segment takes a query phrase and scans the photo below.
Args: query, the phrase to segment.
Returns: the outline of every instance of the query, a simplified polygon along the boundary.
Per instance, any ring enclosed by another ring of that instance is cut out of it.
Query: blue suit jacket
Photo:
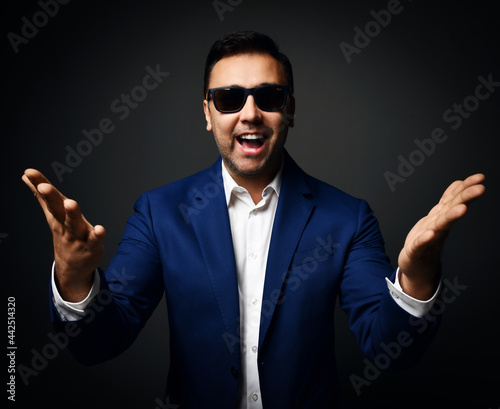
[[[397,341],[398,335],[407,332],[412,341],[410,346],[402,348],[393,364],[406,364],[418,358],[434,332],[437,323],[421,325],[395,303],[388,291],[384,278],[395,274],[386,256],[378,224],[367,204],[305,174],[286,153],[282,185],[272,233],[265,279],[258,351],[258,363],[263,407],[275,409],[334,407],[339,390],[334,350],[334,312],[337,296],[343,310],[348,314],[350,327],[364,353],[371,358],[384,351],[381,347]],[[131,344],[165,293],[169,318],[171,363],[167,388],[170,402],[184,408],[235,408],[240,377],[239,313],[238,286],[230,227],[221,174],[220,158],[212,167],[195,175],[143,194],[135,204],[135,214],[129,219],[117,253],[102,278],[102,288],[85,318],[77,323],[79,335],[71,338],[70,347],[76,358],[84,364],[93,364],[115,357]],[[53,314],[56,326],[62,330],[66,324]]]

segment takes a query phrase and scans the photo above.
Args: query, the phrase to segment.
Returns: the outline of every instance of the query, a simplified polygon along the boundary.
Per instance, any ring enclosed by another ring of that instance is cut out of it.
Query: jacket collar
[[[232,194],[239,189],[244,189],[236,183],[236,182],[232,177],[226,167],[223,161],[221,161],[221,171],[223,182],[224,189],[225,193],[226,203],[229,206],[230,199]],[[281,190],[282,176],[284,164],[284,159],[278,172],[273,179],[269,184],[264,190],[269,189],[273,189],[277,196],[279,197],[280,191]]]

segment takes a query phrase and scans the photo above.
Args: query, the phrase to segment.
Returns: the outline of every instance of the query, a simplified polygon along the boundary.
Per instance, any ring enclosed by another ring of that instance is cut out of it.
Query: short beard
[[[275,171],[277,172],[279,169],[283,160],[284,154],[284,144],[280,150],[268,157],[266,162],[263,168],[257,169],[253,171],[249,171],[245,172],[240,169],[236,164],[236,163],[231,160],[229,156],[224,154],[222,150],[218,146],[221,157],[224,163],[230,172],[243,178],[250,177],[264,173],[272,166],[276,163],[276,167]],[[282,160],[278,160],[278,156],[280,159]],[[279,162],[279,166],[277,163]]]

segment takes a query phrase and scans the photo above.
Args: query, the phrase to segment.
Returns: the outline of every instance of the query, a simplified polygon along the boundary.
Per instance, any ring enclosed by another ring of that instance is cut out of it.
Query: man
[[[481,173],[451,184],[435,207],[409,233],[398,259],[398,270],[394,272],[387,259],[376,219],[365,202],[354,198],[303,173],[284,149],[288,128],[293,126],[294,104],[292,66],[268,36],[253,32],[238,32],[223,36],[212,47],[206,61],[204,110],[208,131],[212,131],[222,157],[208,170],[141,195],[135,206],[135,214],[130,218],[118,250],[106,273],[97,269],[103,254],[104,227],[88,224],[75,201],[65,198],[37,170],[27,169],[23,178],[41,204],[53,234],[55,257],[52,286],[54,324],[61,329],[73,320],[82,332],[71,340],[70,348],[77,359],[88,365],[117,356],[131,344],[165,292],[169,315],[171,361],[166,397],[182,408],[336,408],[340,393],[335,366],[333,317],[337,293],[351,329],[364,353],[372,358],[404,333],[413,339],[391,363],[396,367],[412,363],[420,356],[436,330],[437,320],[421,325],[440,290],[439,255],[447,233],[453,223],[464,215],[470,202],[484,193]]]

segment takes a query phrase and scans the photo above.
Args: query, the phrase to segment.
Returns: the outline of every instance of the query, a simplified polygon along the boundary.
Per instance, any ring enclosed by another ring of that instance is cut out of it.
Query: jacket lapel
[[[198,241],[226,329],[229,339],[239,339],[239,313],[238,284],[230,224],[221,173],[221,158],[201,177],[193,199],[197,210],[190,213],[190,219],[197,237]],[[285,152],[285,164],[279,200],[274,222],[266,269],[259,339],[259,349],[263,343],[278,301],[276,294],[280,292],[294,253],[314,206],[308,198],[310,191],[304,178],[304,174],[289,155]],[[240,360],[240,347],[231,348],[233,354]],[[204,192],[211,192],[207,196]]]
[[[314,206],[312,202],[307,198],[311,193],[306,183],[303,172],[286,152],[285,157],[285,164],[279,200],[274,222],[266,270],[259,338],[259,350],[262,345],[271,321],[278,300],[277,296],[280,292],[295,251]]]
[[[219,159],[201,178],[197,188],[194,192],[193,202],[196,206],[197,211],[193,211],[189,217],[195,231],[205,264],[207,268],[214,293],[226,328],[226,333],[221,335],[221,339],[228,340],[239,339],[239,310],[237,277],[231,231],[221,172],[221,160]],[[240,347],[228,348],[239,360],[240,354]]]

